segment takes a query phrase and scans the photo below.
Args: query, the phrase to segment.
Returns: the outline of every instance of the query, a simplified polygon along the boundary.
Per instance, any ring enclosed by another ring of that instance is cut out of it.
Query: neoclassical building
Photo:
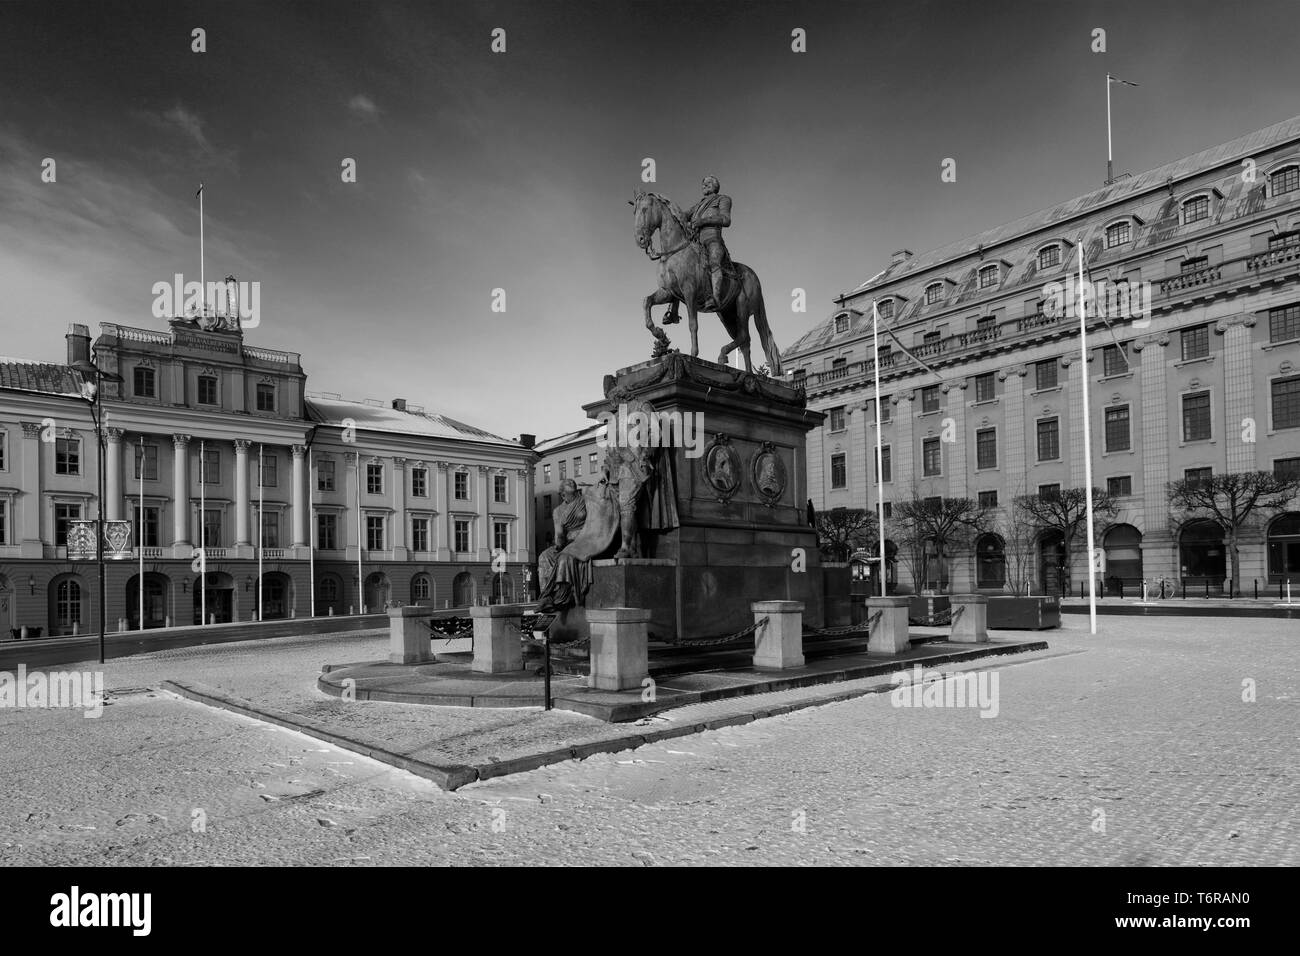
[[[809,486],[816,508],[877,507],[872,302],[881,319],[880,381],[885,505],[909,497],[969,497],[986,506],[998,529],[949,562],[951,586],[998,590],[1004,585],[1010,504],[1016,496],[1084,485],[1083,422],[1080,376],[1088,376],[1094,484],[1116,496],[1120,513],[1103,540],[1110,574],[1130,584],[1162,575],[1218,591],[1228,572],[1223,536],[1217,526],[1170,512],[1168,482],[1226,472],[1300,470],[1300,116],[1138,175],[1122,177],[1090,193],[919,256],[900,250],[882,272],[838,298],[834,312],[786,351],[786,365],[828,421],[809,438]],[[1300,577],[1300,502],[1248,527],[1240,549],[1244,590]],[[1091,282],[1130,291],[1139,309],[1089,321],[1087,362],[1081,362],[1078,312],[1053,309],[1053,282],[1066,286],[1077,277],[1080,243]],[[1084,573],[1082,543],[1065,555],[1058,536],[1043,533],[1033,545],[1036,585],[1057,588],[1064,567]],[[900,570],[902,588],[925,585]]]
[[[144,626],[198,623],[203,609],[216,622],[254,619],[260,599],[263,619],[351,613],[414,602],[453,606],[511,599],[522,592],[523,570],[532,560],[532,451],[527,442],[511,441],[404,402],[352,402],[333,394],[309,394],[299,354],[249,346],[237,324],[178,321],[161,331],[102,324],[93,354],[99,367],[122,381],[104,381],[105,471],[104,518],[132,522],[131,559],[107,563],[107,627],[140,626],[140,558],[144,563]],[[96,517],[98,460],[91,408],[74,364],[91,353],[87,326],[71,326],[65,363],[0,360],[0,628],[41,627],[46,635],[98,629],[95,563],[68,560],[67,541],[71,521]]]

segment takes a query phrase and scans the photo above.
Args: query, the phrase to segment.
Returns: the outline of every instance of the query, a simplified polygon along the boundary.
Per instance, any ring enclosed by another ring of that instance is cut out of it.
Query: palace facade
[[[92,348],[87,326],[73,325],[67,336],[67,363],[0,359],[0,629],[39,628],[47,635],[98,630],[96,563],[68,560],[67,539],[72,521],[97,517],[98,447],[84,373],[73,366],[91,356],[102,371],[106,519],[131,521],[130,559],[107,562],[107,629],[140,627],[140,560],[144,560],[144,627],[199,623],[204,609],[212,622],[356,613],[409,603],[455,606],[512,600],[523,593],[524,570],[533,559],[531,438],[511,441],[396,399],[386,404],[308,392],[299,354],[248,346],[237,323],[175,320],[163,331],[104,324]]]
[[[1166,577],[1218,592],[1228,572],[1222,529],[1208,521],[1186,521],[1168,505],[1168,482],[1226,472],[1300,470],[1300,121],[1299,117],[1141,174],[1117,179],[1098,190],[925,254],[898,251],[883,271],[838,299],[833,313],[785,352],[786,367],[805,386],[811,407],[828,415],[825,425],[809,435],[809,487],[816,509],[877,508],[872,302],[881,321],[879,360],[885,505],[915,497],[969,497],[985,507],[996,528],[942,568],[894,569],[901,591],[947,581],[953,589],[1001,590],[1006,584],[1012,501],[1018,497],[1085,485],[1081,376],[1089,376],[1093,484],[1115,496],[1120,512],[1098,544],[1107,550],[1107,578],[1118,577],[1132,589],[1143,579]],[[1263,516],[1247,527],[1240,546],[1243,592],[1300,577],[1300,503],[1281,514]],[[1077,282],[1081,243],[1089,281],[1129,291],[1142,314],[1089,316],[1087,362],[1081,361],[1078,311],[1052,309],[1052,284]],[[1033,544],[1034,587],[1053,591],[1086,570],[1082,540],[1066,555],[1059,535],[1043,533]]]

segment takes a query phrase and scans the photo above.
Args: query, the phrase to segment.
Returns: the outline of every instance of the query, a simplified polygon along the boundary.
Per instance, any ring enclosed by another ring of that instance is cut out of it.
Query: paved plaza
[[[197,681],[270,707],[347,723],[409,746],[422,738],[469,750],[490,739],[504,752],[521,753],[620,731],[577,714],[432,708],[332,700],[314,689],[321,663],[379,657],[386,642],[381,634],[335,635],[183,649],[109,662],[104,668],[110,703],[97,720],[69,710],[0,709],[0,862],[7,864],[615,864],[1165,864],[1296,865],[1300,855],[1294,824],[1300,697],[1300,624],[1283,620],[1102,618],[1098,637],[1087,635],[1087,618],[1070,615],[1061,631],[1044,632],[1051,650],[970,665],[998,676],[998,713],[984,718],[976,708],[900,708],[884,692],[482,782],[449,793],[422,779],[297,733],[157,691],[163,680]],[[742,700],[751,710],[854,688],[839,684]],[[658,728],[739,706],[729,700],[680,709],[648,722]]]

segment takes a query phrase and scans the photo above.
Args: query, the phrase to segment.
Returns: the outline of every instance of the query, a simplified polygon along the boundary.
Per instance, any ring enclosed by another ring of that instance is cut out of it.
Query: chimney
[[[87,325],[74,323],[69,326],[69,330],[65,337],[67,345],[67,364],[72,367],[80,363],[88,363],[90,359],[90,337]]]
[[[900,264],[913,257],[913,253],[909,250],[903,249],[893,253],[891,257],[890,265],[895,266]]]
[[[403,412],[407,410],[407,403],[405,398],[396,398],[392,400],[391,405],[394,410],[403,411]]]
[[[519,437],[519,442],[522,447],[532,449],[536,443],[536,436],[533,434],[529,434],[521,433]]]

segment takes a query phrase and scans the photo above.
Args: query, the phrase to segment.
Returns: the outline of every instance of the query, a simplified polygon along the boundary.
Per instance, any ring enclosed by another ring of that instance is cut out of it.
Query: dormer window
[[[835,316],[835,334],[841,334],[849,332],[849,317],[846,313]]]
[[[1061,262],[1061,249],[1060,245],[1055,243],[1039,249],[1038,256],[1038,270],[1044,270],[1059,266]]]
[[[1205,195],[1199,195],[1191,198],[1182,205],[1184,226],[1209,218],[1210,212],[1209,196]]]
[[[934,282],[926,287],[925,292],[925,301],[927,305],[932,305],[939,302],[943,299],[943,282]]]
[[[1292,165],[1274,172],[1269,178],[1270,194],[1276,196],[1295,191],[1300,188],[1300,166]]]
[[[1112,224],[1106,228],[1105,237],[1106,248],[1113,248],[1128,243],[1131,239],[1131,224],[1127,219]]]
[[[993,287],[997,285],[999,277],[999,268],[997,264],[990,264],[980,268],[978,274],[978,285],[980,289],[984,289]]]
[[[895,304],[893,299],[887,299],[877,303],[877,309],[879,317],[886,320],[894,318],[894,306]]]

